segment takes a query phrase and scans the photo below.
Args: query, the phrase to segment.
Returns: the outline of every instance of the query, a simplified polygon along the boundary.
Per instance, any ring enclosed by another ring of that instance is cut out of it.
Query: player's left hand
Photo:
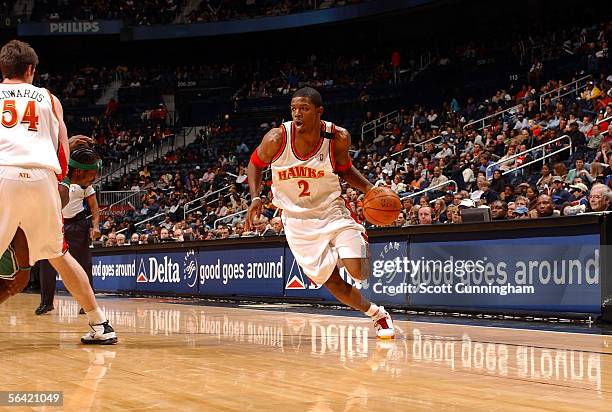
[[[244,230],[245,228],[245,232],[251,231],[255,220],[261,215],[263,203],[262,203],[261,199],[256,199],[252,201],[247,212],[246,220]]]
[[[99,239],[101,235],[101,230],[100,232],[99,228],[92,228],[91,234],[91,238],[94,240],[95,240]]]
[[[77,147],[83,145],[87,146],[92,145],[94,144],[94,140],[91,138],[87,136],[83,135],[77,135],[73,136],[68,139],[70,151],[74,150]]]

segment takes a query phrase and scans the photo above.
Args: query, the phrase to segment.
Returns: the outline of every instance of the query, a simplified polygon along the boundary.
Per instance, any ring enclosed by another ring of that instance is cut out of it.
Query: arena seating
[[[409,79],[398,85],[391,79],[391,70],[384,64],[360,67],[356,72],[350,67],[329,78],[315,76],[307,58],[288,67],[296,78],[279,76],[282,66],[269,67],[263,82],[254,74],[246,85],[230,82],[225,84],[235,88],[231,113],[217,112],[216,120],[195,128],[198,138],[186,147],[176,149],[138,171],[124,176],[105,188],[119,191],[142,190],[146,194],[117,213],[108,213],[102,221],[104,237],[99,244],[113,245],[116,232],[138,235],[138,242],[160,242],[161,221],[175,239],[209,239],[274,233],[270,221],[275,215],[274,207],[269,203],[269,188],[264,191],[267,201],[265,217],[254,233],[242,233],[244,213],[249,200],[244,178],[249,153],[254,149],[265,132],[282,121],[291,92],[304,84],[313,84],[322,90],[330,119],[347,128],[353,136],[353,162],[373,184],[387,184],[405,198],[404,209],[395,225],[436,224],[461,222],[460,211],[464,208],[484,206],[493,209],[493,219],[533,218],[595,210],[584,191],[569,193],[578,184],[585,184],[588,192],[596,182],[607,184],[609,180],[607,124],[612,113],[609,92],[612,85],[606,58],[594,57],[605,44],[597,40],[601,25],[584,29],[567,30],[574,57],[581,62],[571,78],[552,70],[548,81],[535,62],[521,81],[511,80],[479,98],[465,94],[449,98],[429,107],[422,104],[402,103]],[[177,78],[166,71],[131,68],[123,78],[123,86],[135,90],[154,79],[166,78],[171,85]],[[133,140],[138,128],[128,121],[132,131],[128,133],[106,126],[113,143],[106,145],[107,156],[120,158],[125,151],[118,150],[117,141]],[[345,187],[344,195],[361,220],[361,194]],[[520,155],[511,159],[512,166],[495,164],[509,155],[509,147]],[[584,160],[591,180],[575,167],[580,159]],[[551,44],[550,59],[559,58],[559,44]],[[516,171],[509,170],[533,159],[542,159]],[[583,48],[580,38],[590,42],[592,54]],[[362,135],[362,124],[375,125],[371,131]],[[557,175],[562,179],[562,188],[552,181]],[[457,48],[457,52],[467,56],[469,49]],[[182,70],[182,77],[189,78],[190,70]],[[356,74],[356,80],[347,83],[350,74]],[[207,68],[199,67],[195,71],[206,74]],[[494,169],[510,173],[500,177]],[[420,220],[418,210],[425,207],[425,212]],[[220,218],[242,212],[225,220]],[[584,178],[575,180],[577,172]],[[455,182],[446,186],[446,179]]]

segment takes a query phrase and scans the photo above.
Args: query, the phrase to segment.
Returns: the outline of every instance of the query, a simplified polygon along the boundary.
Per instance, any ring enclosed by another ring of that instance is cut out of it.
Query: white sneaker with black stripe
[[[99,324],[89,325],[92,330],[85,335],[81,337],[81,342],[84,344],[91,344],[108,345],[117,343],[118,340],[115,332],[108,320],[103,323]]]
[[[378,311],[372,318],[376,330],[376,334],[379,339],[394,339],[395,333],[393,322],[389,313],[385,310],[383,306],[380,306]]]

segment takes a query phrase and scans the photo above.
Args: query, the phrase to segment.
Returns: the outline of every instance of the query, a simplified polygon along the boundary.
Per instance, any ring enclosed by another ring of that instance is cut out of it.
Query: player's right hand
[[[261,214],[263,205],[261,199],[256,199],[252,201],[247,212],[246,220],[245,225],[245,231],[251,231],[254,222]]]

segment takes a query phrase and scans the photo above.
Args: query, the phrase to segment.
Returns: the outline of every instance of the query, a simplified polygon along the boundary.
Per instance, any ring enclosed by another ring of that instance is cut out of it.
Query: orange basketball
[[[401,202],[399,196],[388,187],[381,187],[372,188],[365,196],[363,204],[363,212],[366,219],[371,223],[378,226],[386,226],[392,224],[397,218],[401,209]]]

